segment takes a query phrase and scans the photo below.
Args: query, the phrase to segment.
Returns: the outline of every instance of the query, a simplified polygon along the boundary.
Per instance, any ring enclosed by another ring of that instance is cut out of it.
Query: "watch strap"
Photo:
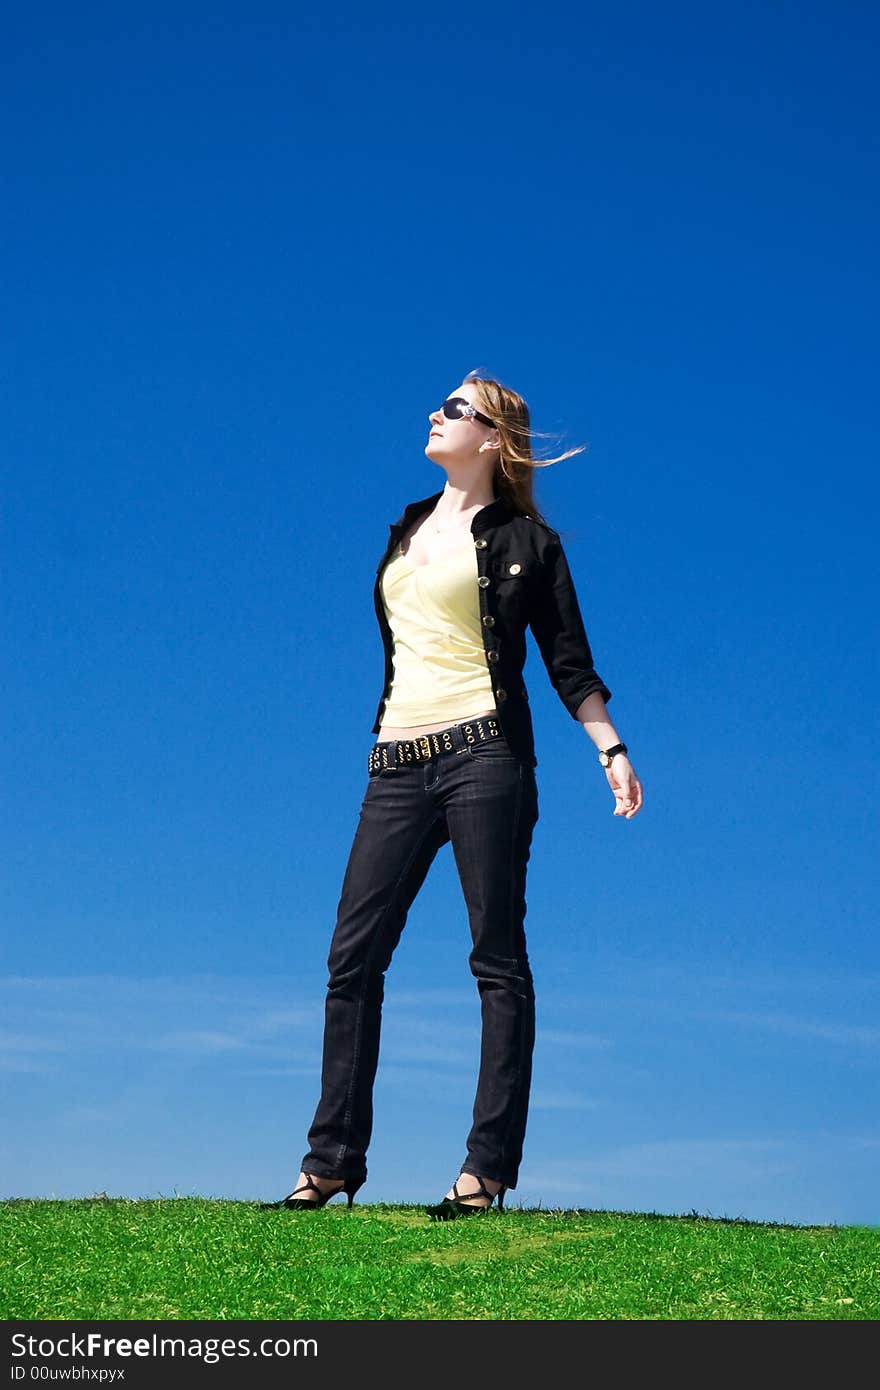
[[[599,750],[599,756],[603,766],[607,767],[615,755],[619,753],[628,754],[628,748],[624,743],[620,742],[605,750]]]

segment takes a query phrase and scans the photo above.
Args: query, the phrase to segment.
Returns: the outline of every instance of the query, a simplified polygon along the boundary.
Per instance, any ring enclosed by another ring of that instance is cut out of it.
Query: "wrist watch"
[[[629,752],[625,743],[618,743],[606,750],[599,750],[598,755],[599,759],[603,766],[607,768],[616,754],[621,753],[625,754]]]

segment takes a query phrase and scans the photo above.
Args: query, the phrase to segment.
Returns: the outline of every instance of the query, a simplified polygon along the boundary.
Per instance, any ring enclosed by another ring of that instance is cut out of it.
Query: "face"
[[[497,430],[470,416],[450,420],[439,407],[429,414],[430,433],[425,452],[433,461],[443,464],[486,464],[492,468],[497,457],[497,446],[499,438]],[[466,382],[449,392],[447,398],[464,398],[482,414],[488,414],[479,401],[477,387],[472,382]]]

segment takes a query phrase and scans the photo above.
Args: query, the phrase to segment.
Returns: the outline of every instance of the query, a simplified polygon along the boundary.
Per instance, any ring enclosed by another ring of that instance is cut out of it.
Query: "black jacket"
[[[516,512],[502,495],[498,497],[474,515],[470,527],[477,553],[479,598],[484,646],[500,723],[512,749],[533,767],[537,766],[532,722],[523,672],[526,656],[525,630],[530,626],[554,688],[573,718],[584,699],[598,689],[607,704],[612,694],[596,672],[574,585],[559,534],[533,517]],[[393,678],[393,639],[380,592],[381,575],[399,540],[421,514],[430,511],[444,490],[408,505],[397,522],[391,524],[387,546],[375,573],[374,602],[384,645],[385,661],[384,685],[372,732],[378,735]]]

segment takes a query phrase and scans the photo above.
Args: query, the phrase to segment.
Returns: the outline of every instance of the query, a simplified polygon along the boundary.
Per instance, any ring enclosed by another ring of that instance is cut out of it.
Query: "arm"
[[[552,685],[571,716],[582,723],[581,709],[589,696],[598,691],[604,706],[611,698],[611,692],[596,671],[577,596],[565,553],[559,540],[554,538],[549,545],[530,620],[530,624]]]
[[[608,718],[605,702],[600,691],[596,690],[582,702],[575,714],[575,718],[581,723],[597,750],[609,748],[620,742],[625,742],[620,737],[614,725]]]
[[[623,741],[607,715],[606,704],[612,694],[594,668],[592,654],[573,581],[561,542],[554,540],[547,554],[547,568],[542,580],[530,623],[552,684],[569,712],[582,726],[598,751]],[[632,818],[643,804],[643,789],[626,754],[617,754],[604,772],[617,801],[613,814]]]
[[[554,538],[546,553],[544,571],[532,611],[530,625],[553,687],[573,719],[580,719],[581,704],[596,690],[602,695],[602,702],[608,702],[612,694],[592,663],[592,655],[568,562],[561,543]]]

